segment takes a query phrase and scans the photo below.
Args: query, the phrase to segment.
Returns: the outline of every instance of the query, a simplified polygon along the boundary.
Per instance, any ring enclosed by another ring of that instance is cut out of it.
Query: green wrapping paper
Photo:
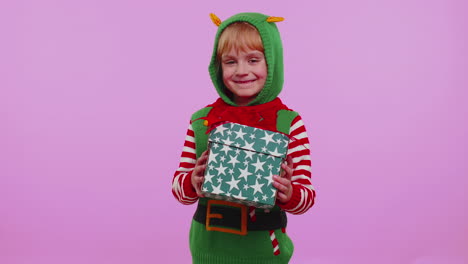
[[[281,133],[270,131],[234,123],[224,123],[211,131],[209,137],[209,156],[202,189],[205,196],[214,199],[231,201],[260,208],[271,208],[275,205],[276,193],[276,188],[272,186],[273,180],[273,175],[280,175],[281,165],[287,154],[289,140],[288,136]]]

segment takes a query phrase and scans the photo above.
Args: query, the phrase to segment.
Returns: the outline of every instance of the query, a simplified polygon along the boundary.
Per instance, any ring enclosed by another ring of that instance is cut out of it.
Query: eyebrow
[[[257,50],[253,50],[255,51],[252,51],[246,54],[248,56],[256,55],[260,55],[262,56],[264,55],[263,52]]]
[[[236,57],[230,55],[224,54],[221,56],[221,59],[224,59],[222,60],[227,59],[231,59]]]
[[[263,52],[260,51],[256,51],[256,50],[245,54],[246,57],[264,57],[264,56]],[[223,59],[237,58],[236,57],[238,56],[233,56],[228,54],[224,54],[220,57]]]

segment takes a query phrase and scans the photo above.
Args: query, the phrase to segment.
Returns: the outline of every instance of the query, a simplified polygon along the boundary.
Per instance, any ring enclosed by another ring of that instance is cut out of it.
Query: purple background
[[[295,242],[296,251],[291,263],[334,264],[349,263],[468,264],[467,155],[467,30],[466,1],[445,0],[269,1],[116,1],[105,0],[65,1],[6,1],[0,4],[0,264],[113,263],[189,263],[188,230],[194,207],[179,204],[171,195],[171,179],[177,167],[190,113],[217,99],[207,69],[216,28],[207,15],[214,11],[222,20],[240,11],[256,11],[287,18],[279,25],[285,48],[285,84],[281,99],[303,115],[311,141],[313,165],[313,181],[318,193],[316,204],[306,215],[291,216],[288,231]]]

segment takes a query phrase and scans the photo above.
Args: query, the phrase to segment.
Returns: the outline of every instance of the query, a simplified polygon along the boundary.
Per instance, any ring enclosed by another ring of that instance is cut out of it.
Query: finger
[[[275,188],[277,189],[277,193],[286,193],[287,189],[287,187],[283,185],[279,185]]]
[[[198,164],[202,164],[205,163],[205,162],[208,158],[209,154],[208,156],[208,150],[207,150],[203,152],[198,158],[196,163]]]
[[[280,178],[276,176],[275,177],[273,185],[278,191],[279,192],[286,194],[288,196],[292,193],[293,189],[293,187],[291,183],[292,182],[285,178]]]
[[[198,196],[201,197],[202,197],[202,191],[201,189],[203,184],[204,178],[205,177],[198,177],[196,180],[196,189],[195,187]]]
[[[200,197],[204,197],[203,193],[202,193],[200,189],[198,192],[197,190],[197,196]]]
[[[289,193],[290,187],[287,185],[281,185],[281,186],[280,188],[282,193],[287,194]]]
[[[204,177],[197,177],[195,180],[196,189],[199,191],[201,190],[201,187],[203,184]]]
[[[288,164],[290,167],[291,168],[293,168],[293,160],[291,156],[287,156],[287,159],[286,160]]]
[[[195,167],[192,173],[191,177],[191,181],[194,188],[197,192],[197,194],[199,190],[202,183],[203,183],[204,177],[204,171],[205,167],[204,165],[202,166]]]
[[[278,191],[283,192],[287,192],[289,188],[290,183],[287,179],[278,177],[279,176],[274,176],[274,181],[273,185]]]
[[[280,173],[280,177],[285,177],[286,171],[282,168]],[[283,165],[282,166],[283,168]]]
[[[290,200],[290,196],[287,195],[289,194],[278,192],[277,194],[277,198],[280,202],[285,203],[286,203]]]
[[[196,177],[203,177],[206,169],[206,164],[202,165],[197,165],[194,171]]]
[[[202,185],[200,184],[203,183],[204,177],[202,174],[201,176],[197,176],[195,179],[195,183],[198,185]]]
[[[200,165],[205,164],[208,159],[208,153],[206,150],[197,160],[197,165]]]
[[[284,177],[288,179],[291,179],[293,171],[293,170],[290,166],[285,163],[283,163],[282,166],[283,172],[284,170],[284,175],[281,175]]]
[[[286,202],[284,201],[288,198],[287,197],[284,193],[277,193],[277,197],[280,202]]]
[[[287,178],[284,178],[278,177],[276,181],[277,184],[280,185],[288,187],[291,183],[290,182]]]
[[[200,190],[199,197],[204,197],[203,191],[202,189],[204,181],[204,177],[200,177],[200,188],[199,186]]]
[[[282,163],[281,166],[281,177],[286,177],[288,173],[287,168],[288,170],[288,165],[287,167],[286,163]]]

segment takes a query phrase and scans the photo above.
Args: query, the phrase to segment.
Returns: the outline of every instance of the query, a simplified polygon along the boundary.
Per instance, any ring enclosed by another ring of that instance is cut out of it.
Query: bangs
[[[255,27],[250,24],[246,22],[237,22],[232,24],[225,28],[220,37],[218,42],[217,53],[217,58],[220,62],[222,55],[228,53],[232,50],[238,52],[240,51],[245,52],[248,50],[256,50],[264,52],[262,41],[259,33]]]

